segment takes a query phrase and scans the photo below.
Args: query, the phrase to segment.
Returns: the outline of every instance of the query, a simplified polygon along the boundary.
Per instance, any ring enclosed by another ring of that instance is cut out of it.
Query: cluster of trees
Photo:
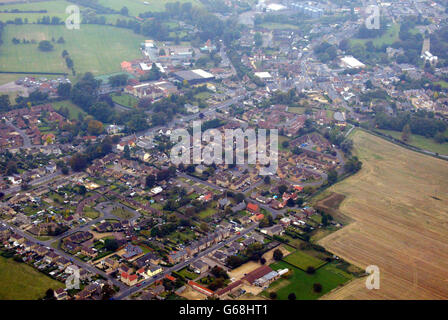
[[[409,125],[410,133],[421,135],[427,137],[434,137],[442,135],[443,137],[443,132],[447,129],[447,125],[441,120],[434,118],[434,114],[432,112],[420,111],[416,113],[404,112],[400,112],[395,116],[391,116],[386,113],[382,112],[377,113],[375,117],[375,123],[378,128],[382,129],[398,131],[402,132],[406,125]]]
[[[112,151],[112,146],[117,143],[116,137],[111,137],[107,136],[109,137],[104,138],[101,142],[93,144],[87,147],[84,153],[77,153],[70,158],[69,164],[73,171],[77,172],[86,169],[87,167],[94,159],[101,158],[108,154]]]
[[[349,173],[355,173],[359,171],[362,167],[362,162],[356,156],[352,156],[344,165],[344,170]]]
[[[128,75],[126,74],[120,74],[116,75],[109,77],[109,84],[113,87],[125,86],[127,84],[128,80]]]
[[[66,63],[68,69],[71,69],[74,76],[76,74],[74,68],[74,63],[69,54],[67,50],[63,50],[62,54],[62,58],[65,59]],[[58,43],[63,43],[65,42],[63,38],[61,37],[58,41]],[[61,41],[63,42],[60,42]]]
[[[54,47],[52,43],[50,41],[46,40],[41,40],[38,45],[38,49],[41,51],[46,52],[52,51]]]
[[[324,42],[314,48],[314,52],[319,60],[324,63],[326,63],[334,60],[337,56],[337,47],[327,42]]]
[[[55,16],[51,17],[49,16],[45,16],[41,18],[38,18],[37,20],[37,24],[54,25],[59,25],[63,23],[65,23],[59,17]]]

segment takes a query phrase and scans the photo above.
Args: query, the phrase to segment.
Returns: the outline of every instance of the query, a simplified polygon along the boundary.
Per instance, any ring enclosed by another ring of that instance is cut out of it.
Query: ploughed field
[[[363,131],[356,130],[353,135],[355,153],[363,163],[363,168],[355,175],[335,185],[329,190],[346,196],[339,208],[340,212],[352,221],[349,225],[319,241],[326,249],[360,267],[365,268],[369,265],[377,265],[380,269],[380,290],[367,290],[365,286],[365,278],[358,279],[324,297],[328,299],[448,299],[448,162],[407,150]]]

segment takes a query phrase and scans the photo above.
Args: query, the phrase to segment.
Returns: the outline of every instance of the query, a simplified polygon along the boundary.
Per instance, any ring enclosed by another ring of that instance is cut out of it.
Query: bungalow
[[[284,230],[282,226],[277,224],[277,225],[272,226],[267,228],[261,229],[260,233],[261,232],[270,236],[278,235],[282,235],[284,231]]]

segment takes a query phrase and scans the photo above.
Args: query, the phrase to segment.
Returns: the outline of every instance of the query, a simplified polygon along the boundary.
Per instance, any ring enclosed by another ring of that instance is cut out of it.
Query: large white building
[[[346,56],[340,59],[343,66],[350,69],[361,68],[365,67],[365,65],[358,60],[352,56]]]

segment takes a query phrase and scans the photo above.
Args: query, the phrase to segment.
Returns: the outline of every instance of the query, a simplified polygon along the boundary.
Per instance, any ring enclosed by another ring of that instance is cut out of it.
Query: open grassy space
[[[123,94],[119,95],[115,93],[111,95],[113,101],[119,104],[127,107],[134,108],[136,107],[138,103],[138,99],[135,97],[127,94]]]
[[[263,23],[259,25],[259,27],[264,28],[271,30],[295,30],[299,29],[299,27],[291,24],[281,23],[275,23],[271,22],[273,23]]]
[[[352,137],[354,144],[354,152],[364,164],[360,172],[331,187],[330,191],[346,196],[338,209],[354,221],[349,225],[319,241],[326,249],[347,261],[363,269],[370,265],[377,265],[381,273],[381,290],[366,290],[364,281],[360,280],[329,295],[328,299],[448,299],[448,287],[445,282],[448,277],[448,200],[448,162],[405,149],[361,130],[354,130]]]
[[[315,257],[309,255],[299,250],[298,250],[293,253],[283,258],[283,260],[303,270],[306,270],[309,266],[313,267],[317,269],[326,263],[323,261]]]
[[[125,209],[121,208],[117,208],[113,210],[112,211],[111,213],[115,216],[121,219],[126,220],[130,219],[134,217],[134,214],[131,212]]]
[[[388,44],[389,45],[395,42],[399,39],[398,37],[400,29],[400,24],[396,23],[398,24],[392,24],[387,30],[381,37],[374,38],[362,39],[355,38],[350,40],[350,41],[352,45],[357,44],[364,44],[369,41],[373,41],[372,42],[375,46],[380,47],[384,45],[384,44]]]
[[[39,272],[30,266],[23,263],[19,263],[11,259],[0,257],[0,300],[35,300],[44,297],[46,291],[50,288],[55,289],[63,287],[65,285]]]
[[[49,16],[51,17],[55,16],[60,18],[61,20],[65,20],[68,16],[65,11],[68,6],[74,4],[67,1],[61,0],[55,1],[46,1],[26,3],[5,4],[0,6],[0,10],[3,11],[7,10],[10,12],[0,12],[0,21],[6,22],[7,21],[12,21],[16,18],[22,18],[23,23],[27,19],[29,23],[33,23],[45,16]],[[48,12],[34,12],[30,13],[18,12],[11,12],[12,10],[27,11],[40,11],[45,10]]]
[[[303,107],[288,107],[288,112],[289,112],[301,115],[305,113],[305,108]]]
[[[201,2],[198,0],[145,0],[99,0],[98,3],[102,5],[119,11],[125,6],[129,9],[129,15],[136,16],[141,13],[150,11],[154,12],[158,12],[165,11],[165,4],[171,2],[177,2],[181,3],[189,2],[193,4],[193,6],[201,6]],[[145,4],[146,1],[149,4]]]
[[[412,134],[409,142],[406,143],[422,149],[434,152],[445,155],[448,155],[448,143],[446,142],[442,144],[438,143],[431,138],[427,138],[420,135]],[[386,130],[376,129],[380,132],[401,140],[402,133],[397,131],[390,130]]]
[[[130,60],[140,57],[139,46],[144,37],[133,33],[132,31],[109,26],[89,25],[82,25],[80,30],[69,30],[62,26],[34,25],[7,25],[3,34],[4,43],[0,48],[0,70],[7,71],[44,72],[66,72],[71,74],[61,56],[63,50],[67,50],[74,62],[74,68],[78,74],[89,71],[95,74],[113,73],[121,70],[120,63],[124,60]],[[38,50],[38,41],[56,39],[62,36],[66,40],[64,44],[53,43],[54,49],[50,52],[42,52]],[[21,39],[36,40],[37,44],[22,44],[14,45],[11,40],[15,37]],[[16,79],[21,76],[16,75]]]
[[[353,276],[336,267],[334,264],[328,264],[321,268],[311,275],[285,262],[281,261],[269,265],[272,269],[277,270],[287,268],[292,272],[290,278],[286,279],[281,278],[273,282],[268,289],[262,292],[261,296],[269,297],[269,292],[276,291],[278,300],[287,300],[289,293],[295,293],[297,300],[312,300],[317,299],[323,295],[352,279]],[[313,287],[314,283],[320,283],[322,286],[322,290],[320,293],[314,292]]]
[[[68,100],[63,100],[65,101],[60,101],[52,103],[53,108],[58,111],[62,108],[67,108],[69,111],[69,116],[71,120],[77,120],[79,116],[79,114],[86,115],[86,113],[79,107]]]

